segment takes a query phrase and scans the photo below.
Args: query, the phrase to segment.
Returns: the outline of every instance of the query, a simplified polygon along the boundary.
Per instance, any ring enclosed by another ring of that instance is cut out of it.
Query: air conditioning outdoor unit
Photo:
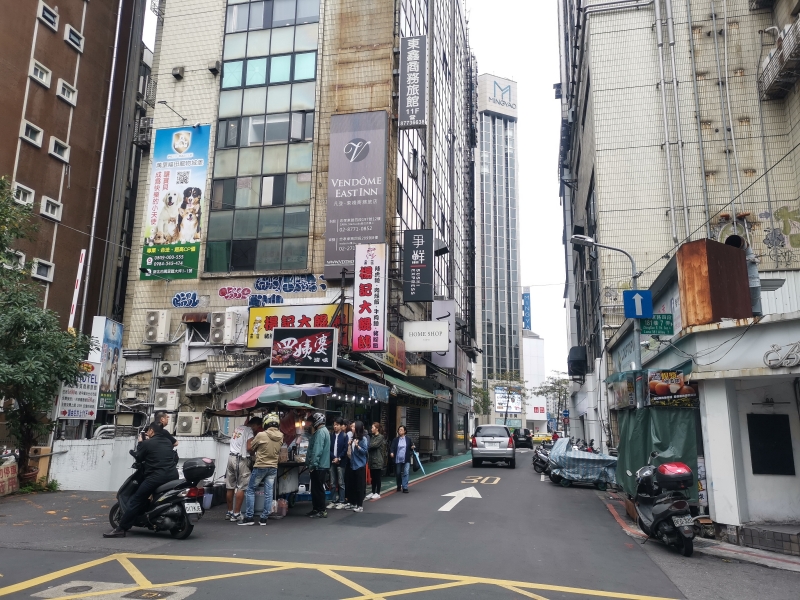
[[[210,378],[208,373],[191,374],[187,378],[185,392],[187,396],[200,395],[207,395],[209,391]]]
[[[137,398],[137,391],[135,390],[123,390],[122,395],[122,400],[127,401],[135,401]]]
[[[209,343],[220,345],[229,345],[234,343],[234,339],[236,316],[234,313],[226,312],[211,312],[210,327],[211,325]]]
[[[154,407],[155,411],[170,411],[178,409],[178,389],[157,389],[155,394]]]
[[[203,413],[199,412],[182,412],[175,415],[177,425],[175,429],[175,435],[180,436],[199,436],[202,432],[202,417]]]
[[[158,378],[177,377],[182,377],[184,374],[185,364],[178,361],[160,361],[158,367]]]
[[[170,323],[171,312],[167,310],[153,310],[146,313],[145,343],[165,343],[169,342]]]

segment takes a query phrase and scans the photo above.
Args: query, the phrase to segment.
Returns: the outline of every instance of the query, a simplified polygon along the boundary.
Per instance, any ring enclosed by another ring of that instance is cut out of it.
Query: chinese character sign
[[[434,288],[433,284],[434,276],[434,238],[432,229],[404,231],[403,246],[403,302],[434,302]]]
[[[144,240],[140,279],[194,279],[198,277],[198,270],[202,219],[207,176],[210,130],[209,124],[195,127],[160,129],[156,131],[153,147],[149,189],[142,228]]]
[[[58,399],[57,413],[58,419],[73,419],[92,420],[96,419],[97,408],[100,385],[100,364],[92,362],[82,362],[83,374],[74,386],[69,386],[62,384]]]
[[[386,186],[388,114],[384,111],[332,115],[330,126],[330,151],[328,172],[325,259],[324,275],[326,279],[341,279],[343,267],[350,271],[346,276],[349,280],[353,267],[353,259],[356,244],[380,244],[385,242],[386,232]]]
[[[123,325],[105,317],[96,316],[93,320],[92,337],[98,345],[98,348],[92,351],[89,356],[89,360],[100,364],[99,376],[100,380],[98,409],[112,410],[116,409],[116,401],[119,361],[122,355],[122,345]]]
[[[308,329],[288,328],[276,328],[273,333],[273,341],[271,355],[271,367],[325,368],[330,369],[336,367],[337,349],[337,330],[333,328],[312,328]]]
[[[354,352],[385,352],[386,277],[386,244],[360,244],[355,247],[354,314],[353,330],[351,347]]]
[[[277,328],[309,328],[332,327],[342,330],[349,322],[352,314],[350,305],[344,305],[344,314],[339,313],[335,315],[338,304],[313,304],[311,305],[276,305],[250,308],[247,339],[247,347],[252,348],[270,348],[273,344],[273,330]],[[340,334],[340,341],[344,342],[347,338],[341,338],[344,334],[343,330]]]
[[[398,104],[399,124],[400,129],[425,127],[427,123],[426,114],[427,99],[426,94],[427,75],[426,54],[426,35],[401,38],[400,54],[399,105]]]

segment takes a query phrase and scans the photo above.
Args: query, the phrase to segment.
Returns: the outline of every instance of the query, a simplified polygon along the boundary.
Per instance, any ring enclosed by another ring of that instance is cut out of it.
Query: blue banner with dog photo
[[[143,230],[144,240],[140,279],[194,279],[198,277],[202,216],[204,205],[208,164],[210,125],[199,125],[156,130],[152,151],[152,168]]]

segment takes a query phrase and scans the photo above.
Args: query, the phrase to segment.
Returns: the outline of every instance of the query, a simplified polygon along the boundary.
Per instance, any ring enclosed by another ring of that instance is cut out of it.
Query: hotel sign
[[[398,109],[400,129],[425,127],[427,123],[426,114],[427,96],[426,91],[427,76],[426,53],[426,35],[401,38],[400,55],[399,101]]]

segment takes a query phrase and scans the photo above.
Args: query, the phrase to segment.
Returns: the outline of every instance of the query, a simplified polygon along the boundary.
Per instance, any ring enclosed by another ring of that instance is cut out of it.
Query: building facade
[[[519,284],[518,210],[517,163],[516,154],[517,87],[515,82],[488,74],[478,76],[478,160],[476,226],[480,241],[477,262],[479,277],[479,300],[481,319],[481,376],[484,381],[495,379],[504,373],[521,373],[521,290]]]
[[[546,378],[545,371],[544,352],[545,342],[543,338],[529,329],[522,329],[523,355],[523,368],[522,372],[528,394],[525,403],[525,411],[526,427],[535,432],[545,433],[547,429],[548,412],[554,413],[548,405],[551,401],[546,398],[534,395],[533,390],[544,383]]]
[[[302,316],[288,313],[307,308],[315,323],[333,324],[327,307],[353,306],[352,262],[343,282],[338,268],[325,276],[330,209],[353,206],[346,231],[361,232],[368,200],[339,200],[328,192],[340,152],[333,123],[369,114],[381,132],[368,152],[386,156],[378,194],[365,185],[347,199],[368,196],[386,208],[371,233],[387,243],[386,332],[401,341],[406,321],[430,319],[430,303],[403,303],[402,282],[403,233],[409,229],[434,229],[437,245],[434,279],[436,297],[456,302],[458,348],[474,347],[470,252],[471,244],[474,76],[465,20],[459,1],[430,4],[422,0],[359,2],[348,0],[293,0],[243,1],[175,0],[166,5],[157,29],[152,75],[158,82],[155,100],[146,110],[154,132],[149,156],[142,161],[133,227],[124,320],[127,375],[120,392],[131,400],[127,408],[151,402],[157,390],[176,390],[181,412],[196,412],[229,399],[220,389],[225,376],[268,363],[270,336],[265,326],[301,326]],[[400,352],[402,359],[385,372],[397,378],[390,405],[357,408],[365,381],[342,373],[306,373],[311,380],[329,382],[336,391],[337,409],[384,422],[391,429],[406,421],[432,451],[452,452],[468,408],[456,392],[467,394],[467,378],[455,375],[459,369],[434,367],[428,355]],[[429,102],[426,128],[398,128],[399,50],[401,37],[426,36]],[[340,355],[352,374],[366,361],[373,372],[387,368],[386,355],[350,351],[350,312],[345,308]],[[179,362],[178,377],[153,377],[161,362]],[[200,46],[186,44],[182,29],[189,14]],[[185,387],[193,376],[210,383],[200,394]],[[134,424],[133,412],[121,418]]]
[[[120,213],[112,185],[116,175],[114,159],[123,121],[123,98],[129,56],[134,56],[138,67],[143,0],[100,0],[90,3],[83,0],[68,0],[57,4],[34,0],[24,0],[5,11],[0,27],[4,37],[0,74],[7,86],[0,103],[0,109],[6,117],[0,124],[0,173],[12,180],[16,201],[30,206],[40,228],[35,240],[19,243],[20,261],[32,263],[31,277],[42,285],[42,305],[57,312],[64,327],[69,324],[71,305],[82,252],[86,253],[73,325],[89,334],[93,315],[112,315],[100,306],[106,289],[104,252],[109,236],[109,220]]]
[[[794,312],[799,308],[793,297],[800,267],[797,236],[798,188],[796,130],[792,116],[799,105],[794,55],[798,37],[796,2],[740,0],[705,3],[668,0],[592,3],[560,0],[558,16],[561,80],[555,87],[562,111],[558,172],[564,217],[566,288],[572,384],[570,433],[614,447],[619,443],[618,412],[609,400],[607,376],[630,367],[630,356],[615,365],[608,353],[609,339],[623,340],[622,292],[631,287],[631,263],[622,253],[597,247],[571,246],[571,236],[579,234],[630,253],[636,262],[639,288],[650,288],[686,242],[707,239],[723,242],[738,234],[753,250],[762,282],[779,281],[761,288],[762,313]],[[707,470],[712,471],[709,461],[730,459],[730,440],[748,436],[746,423],[734,428],[727,421],[727,445],[718,443],[722,421],[712,416],[721,391],[698,376],[701,423]],[[765,519],[763,512],[748,512],[742,503],[732,511],[726,503],[739,502],[747,493],[738,483],[710,503],[711,517],[732,525]],[[675,336],[682,330],[680,297],[676,293],[656,303],[655,312],[673,314]],[[646,357],[666,349],[645,335],[645,367],[667,368],[667,361]],[[744,455],[734,476],[720,464],[716,473],[738,480],[753,469]],[[744,396],[727,395],[732,411],[745,411]],[[695,355],[686,357],[697,368],[706,361]]]

